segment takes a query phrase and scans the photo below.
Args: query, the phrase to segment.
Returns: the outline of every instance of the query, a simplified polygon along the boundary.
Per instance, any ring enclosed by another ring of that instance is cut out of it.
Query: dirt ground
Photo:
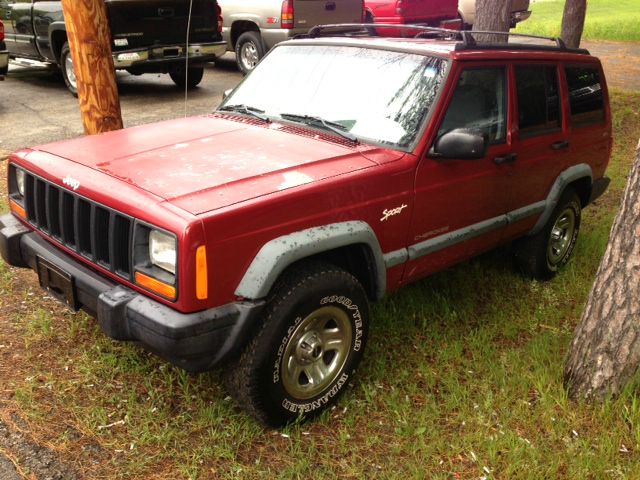
[[[53,480],[63,480],[81,477],[51,450],[34,442],[29,434],[28,426],[22,423],[20,418],[16,418],[5,415],[7,411],[5,403],[12,393],[8,390],[3,389],[0,384],[0,480],[42,479]],[[601,58],[610,88],[631,91],[640,91],[640,44],[630,44],[610,42],[584,42],[583,47],[588,49],[592,54]],[[8,366],[11,362],[9,351],[11,332],[0,331],[0,361]],[[71,133],[67,132],[68,126],[62,126],[57,135],[61,138],[80,134],[78,126],[74,125]],[[13,125],[11,108],[0,116],[4,130],[9,124]],[[232,82],[240,79],[240,75],[234,74],[231,78],[225,77],[224,88],[229,88]],[[19,147],[30,139],[21,138],[14,146],[9,139],[3,146]],[[218,84],[217,88],[211,92],[211,97],[219,100],[223,88]],[[8,151],[2,151],[3,144],[0,142],[0,161]],[[0,175],[4,175],[4,164],[0,169]],[[25,282],[34,281],[24,276]],[[41,143],[35,137],[32,143]],[[3,87],[7,87],[10,82],[8,80]],[[206,103],[216,103],[207,99]],[[18,273],[18,279],[23,277]],[[45,113],[41,110],[39,115]]]
[[[591,54],[600,58],[603,64],[609,88],[631,91],[640,91],[640,44],[636,43],[602,42],[583,42],[582,47],[590,51]]]

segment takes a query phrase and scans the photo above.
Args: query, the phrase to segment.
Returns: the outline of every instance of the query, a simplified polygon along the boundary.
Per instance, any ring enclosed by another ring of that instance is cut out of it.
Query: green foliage
[[[637,0],[588,0],[587,5],[587,10],[583,35],[583,40],[602,40],[640,42],[640,6]],[[531,3],[532,16],[526,21],[519,23],[515,31],[519,33],[526,33],[547,36],[559,36],[560,32],[565,0],[541,0]]]

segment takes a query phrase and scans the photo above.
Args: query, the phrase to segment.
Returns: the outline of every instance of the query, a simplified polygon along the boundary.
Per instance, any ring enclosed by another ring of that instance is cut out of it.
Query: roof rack
[[[325,36],[334,36],[338,35],[353,36],[379,36],[377,29],[395,29],[413,31],[420,30],[420,32],[413,37],[421,38],[421,36],[442,37],[462,39],[459,30],[431,27],[427,25],[417,24],[408,24],[354,23],[347,23],[343,24],[332,24],[318,25],[311,28],[307,33],[298,35],[294,38],[315,38]]]
[[[412,38],[433,38],[447,40],[457,40],[462,42],[455,46],[456,50],[475,49],[504,49],[506,44],[511,49],[531,49],[560,50],[574,53],[589,54],[588,50],[568,48],[561,38],[496,31],[457,30],[433,27],[422,24],[404,24],[349,23],[345,24],[330,24],[313,26],[306,34],[299,34],[294,38],[314,38],[332,36],[348,36],[352,37],[371,36],[380,36],[378,29],[392,29],[419,33],[412,34]],[[542,40],[555,43],[552,45],[544,45],[529,43],[509,43],[509,39],[513,37],[527,39]],[[475,36],[506,37],[506,42],[479,42]]]

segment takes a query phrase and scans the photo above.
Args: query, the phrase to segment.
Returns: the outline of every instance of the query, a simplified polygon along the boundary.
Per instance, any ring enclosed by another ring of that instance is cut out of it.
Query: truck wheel
[[[340,268],[325,263],[313,263],[286,272],[276,285],[265,308],[264,323],[240,356],[225,372],[225,381],[229,392],[243,408],[266,424],[275,427],[284,425],[300,417],[311,418],[332,405],[350,382],[363,355],[368,332],[369,304],[363,288],[356,278]]]
[[[246,74],[253,70],[265,53],[261,37],[259,33],[254,31],[249,31],[242,34],[237,40],[235,49],[237,65],[243,74]]]
[[[537,234],[519,239],[515,245],[515,258],[518,265],[524,273],[534,278],[541,280],[551,279],[557,273],[558,269],[567,263],[575,246],[579,231],[581,219],[581,202],[574,189],[568,188],[563,193],[555,209],[542,229]]]
[[[74,68],[73,61],[68,42],[65,42],[61,50],[59,64],[65,84],[73,96],[78,97],[77,84],[77,80]]]
[[[204,66],[190,66],[187,71],[188,74],[185,80],[185,72],[184,65],[180,67],[177,67],[169,73],[170,77],[175,84],[180,87],[190,89],[194,88],[201,83],[204,75]]]

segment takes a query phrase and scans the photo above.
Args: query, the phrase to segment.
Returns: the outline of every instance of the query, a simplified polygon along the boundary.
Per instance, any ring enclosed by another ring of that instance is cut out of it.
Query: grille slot
[[[25,205],[28,220],[33,227],[67,247],[82,255],[92,262],[131,281],[131,249],[133,233],[133,219],[127,216],[79,196],[27,172],[25,194]]]
[[[64,192],[62,196],[62,211],[61,215],[62,235],[63,242],[68,246],[75,249],[76,243],[76,234],[74,218],[74,206],[75,200],[74,196],[66,192]]]

